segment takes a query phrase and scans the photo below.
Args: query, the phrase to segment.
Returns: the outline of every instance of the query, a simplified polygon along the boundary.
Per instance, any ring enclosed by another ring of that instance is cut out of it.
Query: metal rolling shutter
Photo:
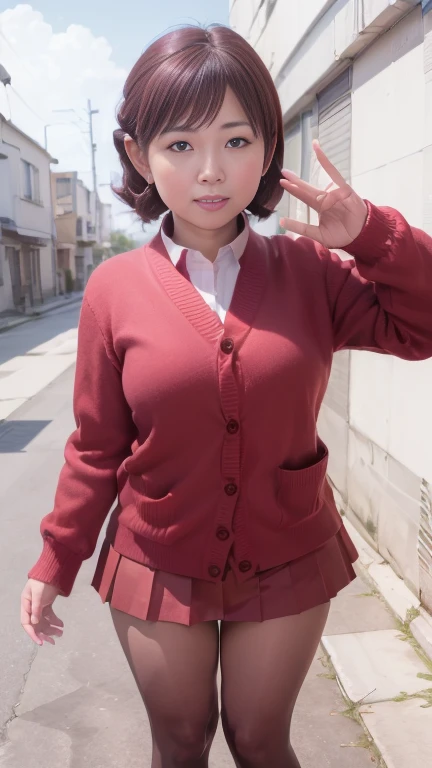
[[[349,68],[333,81],[328,87],[318,94],[318,134],[320,143],[325,153],[347,181],[350,182],[351,174],[351,126],[352,122],[351,99],[351,69]],[[324,436],[330,448],[338,458],[338,467],[333,478],[331,468],[329,473],[344,498],[346,493],[347,457],[340,449],[339,443],[346,441],[349,427],[349,399],[350,351],[346,350],[335,354],[328,386],[323,404],[334,414],[327,419],[329,433]],[[344,254],[339,252],[343,259]]]
[[[349,68],[318,95],[318,130],[320,143],[324,151],[343,176],[349,183],[351,175],[351,125],[352,121],[351,98],[351,68]]]
[[[285,129],[284,154],[283,166],[291,170],[300,175],[301,165],[301,138],[300,121],[298,120],[293,124]],[[285,192],[277,207],[278,217],[282,216],[286,217],[295,215],[291,196]]]

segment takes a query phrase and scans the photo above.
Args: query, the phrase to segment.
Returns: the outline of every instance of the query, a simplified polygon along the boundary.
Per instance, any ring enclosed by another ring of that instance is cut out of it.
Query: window
[[[303,179],[309,181],[311,177],[312,140],[317,136],[316,108],[312,108],[302,113],[286,127],[285,132],[284,167],[291,170]],[[309,222],[309,208],[304,203],[289,195],[284,195],[279,206],[279,211],[281,215]]]
[[[56,178],[56,197],[57,205],[56,207],[57,215],[61,215],[73,212],[72,189],[72,178]]]
[[[23,197],[27,200],[38,203],[41,202],[40,194],[39,175],[39,170],[35,166],[24,160],[22,160],[22,177]]]
[[[31,174],[31,167],[29,163],[23,160],[23,169],[24,177],[23,175],[24,183],[24,190],[23,194],[25,198],[31,200],[32,198]]]
[[[83,233],[82,218],[77,218],[76,229],[76,234],[78,237],[82,237]]]
[[[56,196],[57,200],[61,200],[63,198],[71,195],[71,178],[56,178]]]

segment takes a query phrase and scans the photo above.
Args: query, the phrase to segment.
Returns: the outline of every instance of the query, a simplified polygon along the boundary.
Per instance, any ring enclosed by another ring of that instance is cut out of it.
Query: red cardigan
[[[229,311],[224,325],[185,278],[172,266],[159,234],[147,246],[112,258],[99,266],[87,284],[80,320],[74,406],[77,427],[67,442],[53,510],[41,521],[44,551],[28,576],[57,586],[68,596],[81,563],[92,554],[105,519],[118,494],[118,502],[108,526],[108,537],[119,553],[156,568],[213,581],[220,581],[229,553],[236,578],[246,580],[257,570],[272,567],[316,549],[337,532],[341,523],[326,476],[327,449],[316,434],[316,421],[328,381],[334,351],[348,347],[392,354],[411,361],[432,357],[432,239],[410,226],[396,210],[368,205],[368,219],[362,232],[347,250],[356,258],[344,261],[309,238],[265,237],[251,231]]]

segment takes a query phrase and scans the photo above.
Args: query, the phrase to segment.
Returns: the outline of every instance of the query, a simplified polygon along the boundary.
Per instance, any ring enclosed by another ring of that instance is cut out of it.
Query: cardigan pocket
[[[175,506],[172,492],[161,494],[154,490],[150,490],[148,482],[145,476],[131,473],[128,478],[129,485],[131,489],[134,503],[140,519],[141,534],[155,541],[165,542],[171,538],[173,531],[168,529],[176,522]]]
[[[281,508],[281,526],[296,524],[304,518],[314,514],[321,504],[328,463],[328,449],[320,440],[319,445],[320,458],[312,464],[303,468],[293,470],[278,466],[278,482],[277,501]]]

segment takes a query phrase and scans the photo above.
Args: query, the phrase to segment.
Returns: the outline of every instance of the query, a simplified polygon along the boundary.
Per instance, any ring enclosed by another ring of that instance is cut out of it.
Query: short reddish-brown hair
[[[260,57],[241,36],[229,28],[221,25],[212,25],[208,28],[185,26],[165,34],[150,45],[135,64],[126,81],[123,91],[123,100],[117,112],[117,120],[120,127],[114,131],[114,144],[119,154],[123,172],[122,186],[112,188],[116,195],[130,206],[145,223],[155,220],[167,209],[154,184],[149,185],[133,166],[124,148],[124,135],[129,134],[144,151],[153,139],[161,133],[180,123],[191,130],[207,126],[215,119],[222,105],[227,87],[231,88],[245,112],[255,133],[263,138],[265,147],[265,166],[272,159],[266,174],[262,178],[257,192],[247,209],[263,220],[271,214],[283,194],[280,183],[284,146],[282,113],[278,94],[270,74]]]

